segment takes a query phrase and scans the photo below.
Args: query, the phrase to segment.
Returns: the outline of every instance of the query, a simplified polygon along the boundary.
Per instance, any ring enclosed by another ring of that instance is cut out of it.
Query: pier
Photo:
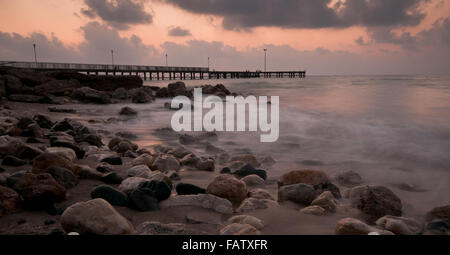
[[[30,62],[4,61],[0,61],[0,67],[3,66],[36,70],[45,71],[71,71],[83,73],[90,75],[127,75],[129,76],[134,75],[139,76],[144,80],[160,80],[215,79],[234,79],[257,78],[306,78],[306,71],[302,70],[278,71],[217,71],[202,67],[185,67],[163,66],[120,65],[92,64],[64,63]]]

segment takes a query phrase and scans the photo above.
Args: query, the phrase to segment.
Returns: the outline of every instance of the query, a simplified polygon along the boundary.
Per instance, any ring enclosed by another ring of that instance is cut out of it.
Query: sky
[[[167,53],[169,66],[193,66],[206,67],[210,57],[210,68],[217,70],[264,70],[264,49],[267,49],[267,70],[306,70],[308,74],[329,75],[414,74],[450,74],[450,0],[13,0],[0,0],[0,60],[34,61],[33,44],[36,43],[37,57],[39,62],[65,62],[111,64],[111,50],[114,50],[115,64],[165,65]]]

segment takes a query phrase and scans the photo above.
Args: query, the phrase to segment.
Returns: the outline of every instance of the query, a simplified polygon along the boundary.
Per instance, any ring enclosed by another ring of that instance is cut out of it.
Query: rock
[[[103,173],[109,173],[114,171],[113,167],[109,164],[105,162],[100,162],[102,163],[97,164],[96,169],[98,172]]]
[[[3,156],[9,155],[14,156],[23,160],[28,159],[30,160],[41,154],[43,152],[41,150],[33,146],[28,145],[19,140],[15,139],[12,139],[0,145],[0,155],[5,155]]]
[[[113,156],[108,156],[110,157],[106,157],[101,160],[101,162],[105,162],[111,165],[122,165],[123,163],[122,164],[122,159],[121,157]]]
[[[215,163],[213,159],[209,158],[202,157],[197,161],[195,166],[198,170],[205,171],[214,171],[215,169]]]
[[[36,86],[33,90],[36,95],[45,95],[49,94],[57,96],[70,96],[75,89],[77,89],[81,88],[81,85],[77,80],[73,79],[69,79],[67,80],[55,80],[49,81],[40,85]]]
[[[25,129],[26,128],[30,125],[34,123],[34,122],[31,118],[27,117],[21,117],[17,123],[16,126],[21,129]]]
[[[82,136],[78,138],[77,137],[77,142],[81,143],[82,142],[88,143],[90,145],[97,146],[98,148],[103,146],[102,138],[98,135],[94,134],[86,134]]]
[[[137,165],[127,170],[127,175],[130,177],[134,177],[149,178],[153,175],[152,171],[145,165]]]
[[[118,173],[112,172],[111,173],[107,173],[103,175],[100,179],[100,181],[101,181],[108,184],[121,184],[123,180],[124,179],[117,174]]]
[[[192,154],[188,154],[181,159],[180,163],[184,166],[188,166],[195,167],[200,160],[196,155]]]
[[[77,156],[74,150],[70,148],[60,147],[48,147],[45,151],[45,152],[58,155],[63,157],[73,162],[77,159]]]
[[[257,175],[249,175],[241,179],[242,181],[246,183],[247,186],[253,186],[260,185],[264,184],[264,179],[263,179]]]
[[[423,231],[423,225],[417,221],[411,218],[400,217],[390,216],[384,216],[376,221],[376,225],[380,228],[391,232],[398,235],[417,235],[422,233]]]
[[[357,173],[353,171],[345,171],[347,172],[339,173],[339,174],[335,176],[335,181],[336,179],[337,183],[343,186],[350,187],[352,187],[360,185],[362,183],[362,179],[360,175]]]
[[[258,199],[266,199],[275,200],[272,196],[267,190],[259,188],[255,189],[250,190],[249,194],[249,198],[250,197]]]
[[[335,233],[338,235],[367,235],[372,232],[376,232],[383,235],[392,235],[392,233],[388,231],[385,231],[374,228],[359,220],[351,218],[346,218],[339,220],[336,225]]]
[[[216,154],[222,153],[226,152],[222,149],[215,146],[208,142],[207,144],[206,142],[205,152],[209,154]]]
[[[22,166],[28,163],[26,161],[10,155],[9,155],[5,157],[2,162],[2,165],[8,166],[19,167],[17,166]]]
[[[228,220],[229,223],[233,223],[248,224],[256,228],[256,229],[260,229],[264,228],[264,224],[263,224],[262,220],[259,219],[253,216],[245,215],[238,215],[230,218]]]
[[[99,180],[102,178],[102,174],[97,171],[89,166],[85,165],[74,165],[74,169],[76,169],[75,171],[79,174],[79,178],[82,179],[95,180]]]
[[[6,215],[16,213],[21,211],[21,200],[17,192],[11,189],[6,187],[0,186],[0,217]]]
[[[33,173],[38,173],[45,172],[47,168],[54,167],[60,167],[65,168],[71,170],[75,175],[79,174],[75,171],[73,163],[67,158],[59,155],[60,154],[57,154],[45,152],[34,159],[32,170]]]
[[[7,184],[7,177],[2,174],[0,174],[0,186],[6,186]]]
[[[193,195],[202,194],[206,193],[206,190],[197,186],[193,185],[194,184],[179,183],[176,187],[176,191],[178,195]]]
[[[199,230],[194,229],[188,227],[184,224],[177,223],[163,224],[159,222],[152,222],[148,221],[141,224],[137,227],[137,233],[140,235],[182,235],[186,236],[197,235],[206,235],[209,233]]]
[[[315,190],[317,194],[321,194],[326,191],[327,191],[331,192],[336,199],[338,199],[342,198],[340,191],[340,189],[335,185],[331,183],[320,183],[322,184],[314,185],[313,185]]]
[[[132,96],[132,102],[136,104],[143,104],[151,102],[154,100],[153,97],[146,92],[144,90],[140,89]]]
[[[30,208],[37,209],[44,209],[49,207],[55,202],[59,202],[65,199],[66,189],[57,182],[50,174],[44,173],[40,174],[26,173],[15,183],[13,188],[23,197],[24,201]]]
[[[171,170],[175,171],[179,170],[180,166],[180,163],[171,155],[163,155],[158,157],[157,157],[153,163],[152,169],[155,170],[165,171],[169,171]]]
[[[180,81],[178,82],[172,83],[168,85],[168,93],[170,97],[183,96],[187,96],[189,97],[191,95],[186,89],[185,83]]]
[[[130,132],[126,131],[120,131],[115,134],[119,139],[121,138],[123,139],[134,140],[138,138],[138,136]]]
[[[163,181],[151,180],[153,181],[150,181],[144,182],[139,185],[138,190],[144,191],[148,194],[150,194],[158,200],[159,202],[165,200],[169,198],[171,194],[171,189],[167,183]]]
[[[46,169],[45,172],[50,174],[58,183],[67,189],[69,189],[75,187],[79,182],[78,178],[73,174],[73,172],[65,168],[54,166],[53,166]]]
[[[304,208],[300,210],[301,213],[313,215],[317,216],[321,216],[325,215],[325,209],[321,207],[316,205],[312,205]]]
[[[126,195],[120,191],[110,186],[104,185],[102,185],[95,188],[91,191],[91,197],[92,199],[101,198],[105,200],[112,205],[119,206],[125,206],[127,203],[127,195]]]
[[[130,107],[125,107],[121,108],[121,109],[119,114],[122,115],[137,115],[137,111],[133,109]]]
[[[208,211],[191,211],[193,212],[189,212],[186,216],[186,219],[187,223],[192,224],[203,224],[218,225],[222,225],[222,215],[218,213],[212,213]]]
[[[300,183],[312,185],[317,185],[323,183],[329,183],[329,179],[328,177],[324,172],[316,170],[299,170],[295,171],[292,171],[283,175],[278,181],[278,185],[280,186],[296,184]]]
[[[129,204],[130,207],[139,211],[145,212],[146,211],[150,211],[159,210],[158,200],[154,197],[152,193],[149,193],[143,190],[138,189],[130,192],[128,196]]]
[[[442,235],[444,234],[448,234],[448,233],[450,230],[450,223],[447,221],[446,220],[434,219],[427,224],[427,230],[428,230],[433,233]]]
[[[46,96],[39,96],[27,94],[11,94],[7,96],[7,97],[9,101],[19,102],[30,103],[36,103],[47,104],[52,102],[50,98]]]
[[[148,154],[143,154],[139,156],[132,161],[132,165],[134,166],[141,165],[145,165],[150,168],[152,167],[154,160],[153,156],[152,156]]]
[[[42,114],[38,114],[33,116],[33,120],[42,128],[46,129],[50,129],[54,124],[48,116]]]
[[[426,214],[426,219],[427,221],[431,221],[435,219],[439,219],[444,220],[450,223],[450,205],[445,205],[447,206],[440,206],[433,209]]]
[[[338,208],[338,203],[335,198],[330,191],[325,191],[312,201],[311,205],[316,205],[321,207],[327,211],[328,212],[332,212],[332,213],[336,212],[337,206]]]
[[[219,172],[222,174],[231,174],[231,169],[229,167],[225,167]]]
[[[255,169],[252,165],[248,164],[246,164],[238,170],[236,170],[233,174],[241,178],[244,177],[251,175],[256,175],[260,177],[264,180],[268,179],[267,178],[267,174],[265,170],[257,169]]]
[[[63,140],[55,139],[50,141],[52,142],[50,143],[52,147],[59,147],[72,149],[75,153],[78,159],[82,159],[84,157],[85,153],[85,151],[83,150],[77,145],[73,142]]]
[[[259,167],[260,165],[260,164],[256,158],[256,157],[250,154],[241,154],[239,155],[235,155],[231,157],[229,161],[231,162],[234,161],[239,161],[244,162],[247,164],[249,164],[254,167]]]
[[[308,206],[316,197],[316,193],[314,189],[311,185],[300,183],[301,184],[296,184],[284,186],[280,187],[278,193],[278,201],[282,202],[288,200],[300,204]]]
[[[26,172],[27,171],[20,171],[6,177],[6,185],[11,188],[15,186],[13,185],[18,182],[23,176]]]
[[[230,201],[210,194],[200,194],[196,195],[180,195],[172,197],[160,203],[160,208],[169,208],[183,206],[195,206],[200,207],[206,209],[211,209],[219,213],[226,214],[231,214],[233,211],[232,205]]]
[[[138,188],[140,184],[145,182],[149,180],[144,178],[138,177],[130,177],[125,179],[124,179],[118,188],[123,192],[127,194],[134,190]]]
[[[248,195],[248,191],[246,185],[243,181],[239,180],[234,177],[230,175],[219,175],[209,184],[206,190],[207,194],[211,194],[227,199],[232,202],[234,206],[238,206]]]
[[[220,230],[220,235],[259,235],[260,233],[256,228],[251,225],[247,224],[233,223],[231,224],[226,226]]]
[[[128,93],[126,89],[122,88],[118,88],[113,92],[112,97],[115,99],[124,100],[128,99]]]
[[[269,199],[262,199],[250,198],[246,198],[236,210],[237,213],[243,213],[252,211],[257,210],[266,209],[270,207],[275,207],[279,205],[276,201]]]
[[[164,98],[169,97],[169,92],[167,88],[161,88],[157,91],[156,92],[156,97],[160,98]]]
[[[61,225],[66,233],[75,232],[82,234],[109,235],[115,235],[134,234],[135,232],[134,228],[130,222],[122,216],[105,200],[99,198],[85,202],[79,202],[67,208],[61,216]]]
[[[368,222],[370,223],[374,222],[378,219],[386,215],[397,216],[402,216],[402,202],[392,191],[387,188],[383,186],[358,186],[351,189],[349,193],[349,197],[353,206],[361,210],[366,216]]]
[[[228,153],[224,152],[222,153],[220,153],[216,155],[216,162],[219,164],[224,164],[228,162],[230,157]]]
[[[99,91],[88,87],[83,87],[78,89],[74,90],[71,96],[72,98],[83,102],[99,104],[109,104],[111,103],[111,99],[109,95],[104,92]]]

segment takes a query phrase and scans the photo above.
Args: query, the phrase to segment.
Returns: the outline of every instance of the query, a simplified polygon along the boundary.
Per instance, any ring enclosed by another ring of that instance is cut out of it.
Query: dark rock
[[[20,211],[21,209],[21,201],[19,196],[16,191],[6,187],[0,186],[0,218],[4,215],[16,213]]]
[[[100,178],[100,182],[101,181],[108,184],[118,184],[122,183],[123,179],[123,178],[118,175],[117,173],[113,172],[109,173],[107,173]]]
[[[112,172],[114,171],[113,167],[109,164],[105,162],[101,162],[103,163],[98,164],[96,168],[97,171],[103,173],[107,173]]]
[[[11,175],[6,178],[6,182],[7,186],[12,188],[16,182],[20,180],[23,176],[26,173],[24,172],[17,172],[19,173],[15,173]]]
[[[257,175],[263,179],[264,180],[268,179],[267,178],[267,174],[265,170],[257,169],[256,169],[251,165],[249,164],[247,164],[241,168],[233,173],[233,174],[242,178],[249,175]]]
[[[60,167],[68,169],[74,173],[75,175],[77,174],[74,169],[74,166],[71,160],[55,153],[51,153],[45,152],[40,155],[34,159],[32,171],[34,173],[45,173],[48,168],[53,167]]]
[[[74,128],[68,119],[63,119],[65,120],[56,123],[52,128],[52,130],[57,131],[63,131],[74,130]]]
[[[21,135],[21,136],[25,137],[29,137],[42,138],[43,136],[43,132],[41,128],[40,128],[38,124],[35,123],[28,126],[28,127],[22,130]]]
[[[52,128],[52,127],[54,124],[50,119],[48,116],[40,114],[33,116],[33,120],[42,128],[48,129]]]
[[[128,99],[128,95],[129,97],[127,90],[126,90],[123,88],[119,88],[117,89],[113,92],[112,97],[115,99],[124,100]]]
[[[219,172],[222,174],[231,174],[231,169],[229,167],[225,167]]]
[[[99,147],[103,146],[102,138],[98,135],[94,134],[86,134],[76,139],[78,143],[79,142],[85,142],[91,145],[93,145]]]
[[[49,112],[65,113],[76,113],[76,110],[72,109],[67,109],[52,107],[48,107]]]
[[[159,210],[159,206],[158,201],[150,192],[150,194],[146,191],[145,190],[137,189],[138,190],[133,190],[128,196],[128,203],[130,207],[139,211],[150,211]]]
[[[14,94],[18,93],[19,94],[23,92],[23,87],[22,82],[18,78],[11,75],[5,75],[1,78],[3,78],[5,85],[6,94]]]
[[[54,147],[61,147],[73,149],[76,154],[78,159],[80,159],[84,158],[86,152],[77,145],[73,143],[61,140],[52,140],[51,142],[51,146]]]
[[[111,157],[107,157],[101,160],[101,162],[105,162],[111,165],[121,165],[123,164],[122,159],[121,157],[113,156],[109,156]]]
[[[42,152],[41,150],[33,146],[28,145],[19,140],[12,140],[8,142],[0,145],[0,155],[11,155],[21,159],[28,159],[30,160],[41,154]]]
[[[165,98],[169,97],[169,92],[167,88],[160,88],[160,89],[156,91],[156,97],[161,98]]]
[[[149,194],[153,194],[153,195],[158,201],[162,201],[167,199],[169,198],[171,193],[171,189],[169,185],[166,182],[162,181],[153,180],[151,181],[144,182],[139,185],[138,189],[146,192]]]
[[[22,119],[21,117],[16,125],[18,128],[23,129],[27,128],[30,125],[34,123],[33,119],[32,119],[28,117],[22,117]]]
[[[134,140],[138,138],[137,135],[134,134],[130,132],[126,131],[119,131],[121,132],[117,132],[115,135],[121,138],[132,140]]]
[[[430,232],[438,234],[447,234],[450,230],[450,222],[448,221],[436,219],[427,224],[427,228]]]
[[[41,96],[26,94],[11,94],[7,96],[7,97],[9,101],[19,102],[32,103],[38,103],[47,104],[52,103],[52,100],[47,96]]]
[[[206,190],[197,186],[196,186],[192,184],[180,183],[176,186],[176,191],[178,195],[190,195],[205,194],[206,192]]]
[[[91,198],[93,199],[97,198],[101,198],[105,200],[111,204],[111,205],[120,206],[126,206],[127,202],[127,195],[126,195],[122,192],[110,186],[104,185],[97,187],[91,191]]]
[[[13,156],[7,155],[3,160],[2,165],[11,166],[17,167],[20,166],[27,164],[27,162],[26,161]]]
[[[137,115],[137,111],[133,109],[130,107],[123,107],[120,111],[120,113],[118,114],[123,115]]]
[[[56,221],[52,219],[46,219],[44,222],[45,225],[52,225],[56,223]]]
[[[73,91],[71,97],[77,100],[84,102],[99,104],[109,104],[111,103],[111,99],[109,95],[107,93],[100,91],[87,87],[83,87]]]
[[[436,219],[440,219],[445,220],[448,222],[450,222],[450,205],[445,205],[447,206],[440,206],[433,209],[426,214],[426,220],[429,221]]]
[[[314,185],[314,188],[319,196],[321,194],[325,191],[330,191],[332,194],[336,199],[340,199],[342,197],[340,191],[340,189],[335,185],[331,183],[321,183],[323,184]]]
[[[140,89],[132,96],[132,102],[136,104],[141,104],[148,103],[153,101],[153,97],[146,92],[144,90]]]
[[[77,80],[71,79],[67,79],[69,80],[53,80],[43,84],[34,87],[34,93],[37,95],[45,95],[49,94],[57,96],[69,96],[74,90],[82,87],[82,86]]]
[[[184,82],[178,81],[179,82],[172,83],[168,85],[168,93],[170,97],[183,96],[191,97],[192,95],[191,91],[186,89]]]
[[[287,185],[280,187],[280,188],[278,192],[278,200],[281,202],[286,201],[290,201],[294,202],[307,206],[311,204],[313,200],[317,197],[317,194],[313,187],[313,186],[307,184],[299,183],[300,184]]]
[[[335,178],[338,184],[348,187],[353,187],[361,184],[362,183],[362,179],[360,175],[358,173],[351,171],[347,171],[337,175]]]
[[[65,168],[61,167],[53,166],[54,167],[49,167],[45,172],[50,174],[56,181],[67,189],[69,189],[75,187],[79,182],[78,178],[73,174],[73,172]]]

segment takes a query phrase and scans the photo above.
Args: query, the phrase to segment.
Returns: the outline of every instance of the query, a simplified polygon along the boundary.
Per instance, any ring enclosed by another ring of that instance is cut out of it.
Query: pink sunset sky
[[[165,65],[165,54],[168,53],[169,65],[178,66],[207,66],[207,58],[210,57],[211,69],[243,70],[263,69],[264,54],[263,49],[267,48],[268,70],[305,69],[311,74],[450,74],[450,1],[438,0],[265,0],[44,0],[0,0],[0,60],[13,60],[34,61],[33,42],[37,45],[38,61],[49,62],[68,62],[111,63],[110,50],[114,49],[116,64]]]

